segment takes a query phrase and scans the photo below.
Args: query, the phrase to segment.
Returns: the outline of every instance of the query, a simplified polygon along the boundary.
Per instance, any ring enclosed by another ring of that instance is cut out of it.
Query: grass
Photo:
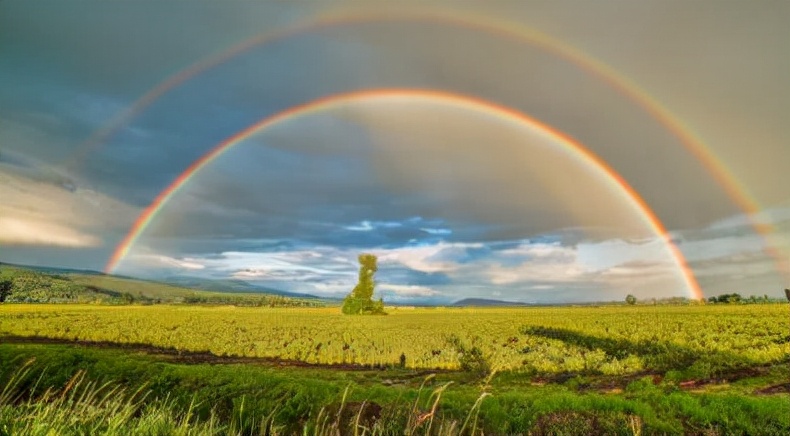
[[[381,407],[375,403],[349,402],[349,388],[345,389],[339,403],[322,407],[314,417],[287,417],[283,420],[277,406],[266,409],[243,395],[234,400],[229,411],[215,406],[205,411],[205,403],[198,400],[198,395],[193,395],[188,404],[182,405],[174,396],[154,397],[154,389],[143,383],[134,390],[116,382],[98,383],[87,378],[85,369],[78,370],[60,389],[52,386],[43,388],[46,371],[36,376],[33,366],[34,360],[30,359],[9,376],[0,394],[0,434],[59,435],[118,435],[141,434],[145,435],[268,434],[306,434],[325,435],[348,434],[427,434],[446,435],[477,434],[480,401],[476,402],[462,422],[437,418],[437,411],[442,395],[449,383],[424,394],[427,378],[418,390],[410,409],[406,407],[392,409],[382,416]],[[421,407],[425,396],[430,409],[422,411]]]
[[[154,356],[72,346],[1,344],[0,351],[0,386],[9,387],[0,399],[0,434],[45,434],[45,429],[53,429],[58,434],[265,434],[353,434],[354,427],[362,434],[470,434],[472,429],[492,434],[786,434],[790,429],[790,396],[784,394],[757,396],[738,389],[696,393],[683,390],[673,383],[655,383],[651,377],[636,378],[617,394],[579,390],[577,386],[551,383],[537,387],[521,374],[506,373],[486,387],[464,372],[438,373],[432,376],[409,370],[340,371],[331,369],[286,367],[262,365],[195,365],[173,364]],[[66,428],[81,429],[82,433],[65,431]],[[777,383],[782,372],[768,382]]]
[[[0,435],[53,434],[182,434],[285,435],[420,434],[443,435],[490,434],[601,434],[634,435],[673,434],[790,434],[790,336],[787,331],[787,305],[753,305],[524,308],[390,308],[388,317],[351,317],[341,315],[338,307],[283,308],[174,304],[149,305],[1,304],[0,309]],[[173,289],[140,287],[115,278],[90,277],[84,283],[67,274],[39,282],[40,276],[25,276],[20,285],[32,294],[47,298],[87,287],[102,295],[161,291],[173,296]]]

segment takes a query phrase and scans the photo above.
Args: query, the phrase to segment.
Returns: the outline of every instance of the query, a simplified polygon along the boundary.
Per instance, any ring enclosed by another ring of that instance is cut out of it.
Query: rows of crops
[[[367,317],[341,315],[338,308],[254,308],[175,306],[122,306],[0,305],[0,335],[30,336],[124,343],[139,343],[191,351],[208,351],[216,355],[278,358],[324,364],[399,365],[403,354],[406,367],[452,369],[460,366],[459,343],[468,349],[476,347],[495,370],[515,370],[546,374],[569,372],[628,374],[649,370],[698,369],[703,373],[722,368],[773,363],[786,360],[790,354],[789,311],[786,304],[733,306],[536,308],[464,309],[391,309],[389,316]]]

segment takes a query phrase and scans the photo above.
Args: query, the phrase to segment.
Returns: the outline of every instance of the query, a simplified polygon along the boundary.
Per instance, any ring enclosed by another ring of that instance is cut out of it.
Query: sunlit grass
[[[113,382],[97,383],[87,378],[84,371],[78,371],[60,388],[39,389],[31,359],[10,375],[0,391],[0,434],[5,435],[266,435],[293,434],[274,422],[275,410],[246,410],[243,396],[238,408],[226,419],[220,419],[213,408],[207,417],[199,417],[194,413],[195,399],[184,409],[167,398],[153,398],[145,383],[133,390]],[[376,419],[372,420],[365,414],[372,405],[363,403],[360,407],[347,403],[348,387],[345,392],[336,412],[322,406],[315,418],[303,423],[298,434],[327,435],[348,435],[421,434],[450,436],[466,434],[479,434],[478,423],[480,404],[489,394],[483,393],[463,420],[437,418],[437,412],[442,396],[449,383],[424,393],[426,387],[423,383],[412,406],[394,407],[383,414],[377,412]]]

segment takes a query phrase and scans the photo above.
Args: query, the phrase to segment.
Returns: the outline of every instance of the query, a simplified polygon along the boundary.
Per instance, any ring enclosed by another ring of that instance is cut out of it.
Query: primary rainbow
[[[676,137],[680,142],[707,170],[747,218],[753,230],[765,240],[765,252],[774,259],[778,271],[782,271],[781,263],[785,260],[769,239],[776,229],[769,223],[760,223],[754,218],[761,208],[758,202],[738,181],[732,172],[712,151],[694,131],[657,100],[627,77],[603,62],[543,33],[508,21],[487,19],[473,14],[440,9],[420,12],[385,12],[369,11],[358,13],[343,12],[326,15],[282,29],[262,33],[213,55],[208,56],[168,77],[144,94],[126,109],[112,118],[101,128],[97,130],[79,146],[69,159],[68,166],[72,166],[84,160],[89,152],[103,143],[136,116],[169,91],[205,71],[222,64],[239,55],[259,46],[288,38],[305,32],[348,25],[381,22],[425,22],[436,23],[484,32],[525,43],[558,57],[599,79],[639,106]]]
[[[460,107],[481,111],[503,120],[525,126],[540,133],[559,145],[571,156],[594,169],[609,185],[623,195],[641,215],[652,231],[664,241],[674,262],[679,269],[691,298],[702,299],[703,294],[683,255],[670,238],[663,224],[638,193],[613,169],[579,142],[561,132],[514,109],[476,98],[442,91],[421,89],[374,89],[332,95],[295,106],[268,117],[227,138],[194,162],[163,190],[139,216],[128,233],[118,245],[106,265],[105,272],[113,273],[147,227],[172,197],[193,177],[203,168],[232,147],[264,129],[293,118],[335,107],[341,104],[387,98],[407,98],[437,101]]]

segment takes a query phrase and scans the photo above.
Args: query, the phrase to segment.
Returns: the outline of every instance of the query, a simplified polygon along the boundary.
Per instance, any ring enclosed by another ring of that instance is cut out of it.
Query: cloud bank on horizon
[[[401,10],[348,2],[207,4],[188,8],[176,2],[104,4],[100,2],[36,5],[6,0],[0,8],[0,148],[0,262],[101,269],[144,208],[185,169],[219,143],[269,115],[330,95],[377,88],[436,89],[516,109],[578,140],[621,175],[665,224],[705,293],[736,292],[778,295],[790,276],[790,192],[780,180],[790,161],[790,127],[784,118],[790,109],[788,4],[761,2],[715,7],[650,1],[638,4],[570,2],[559,4],[467,3],[452,12],[490,23],[539,31],[613,67],[670,110],[704,140],[761,207],[760,213],[747,217],[701,162],[646,110],[596,76],[550,51],[494,31],[424,20],[358,21],[313,27],[239,53],[163,93],[76,163],[72,159],[90,138],[168,76],[251,37],[317,19],[327,14],[380,15]],[[619,300],[629,293],[645,298],[688,294],[674,258],[638,211],[593,170],[535,131],[486,114],[427,99],[406,98],[396,101],[351,102],[287,119],[249,137],[203,168],[159,212],[119,266],[118,272],[154,279],[182,276],[242,280],[269,287],[328,296],[343,296],[355,284],[358,253],[371,251],[380,257],[379,290],[387,301],[443,303],[471,296],[529,302]],[[756,234],[752,222],[772,225],[769,239]],[[410,13],[420,16],[421,6],[407,4]]]

